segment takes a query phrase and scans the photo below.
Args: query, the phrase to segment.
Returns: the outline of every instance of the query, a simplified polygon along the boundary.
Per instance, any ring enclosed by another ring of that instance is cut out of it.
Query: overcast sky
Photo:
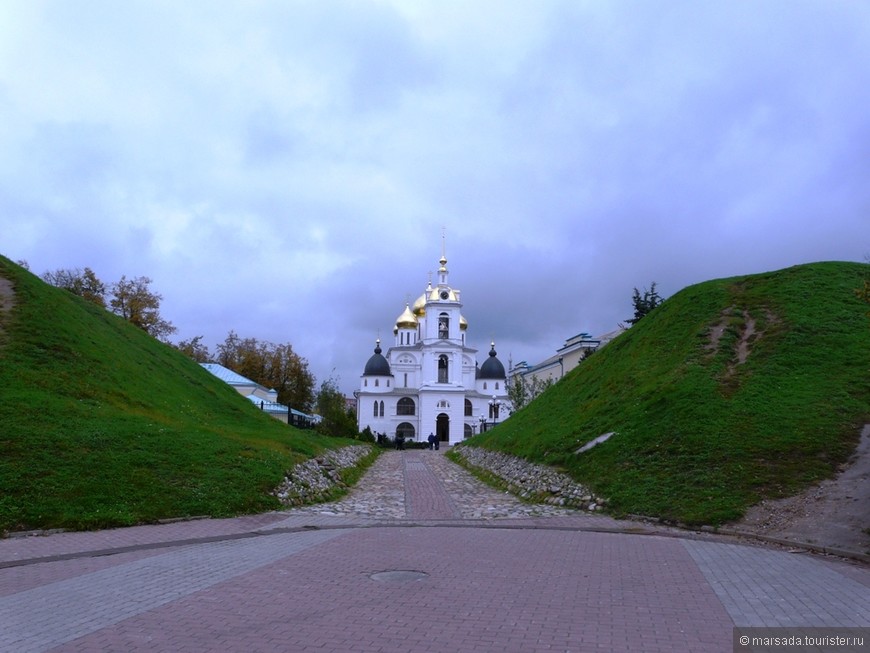
[[[32,272],[90,266],[104,282],[147,275],[163,298],[162,314],[178,328],[175,340],[201,335],[211,349],[229,333],[295,346],[320,381],[333,374],[350,394],[379,335],[389,345],[396,316],[421,294],[440,257],[444,228],[451,285],[461,290],[470,343],[482,363],[494,338],[501,360],[538,362],[578,332],[606,333],[632,315],[631,290],[655,282],[666,297],[695,282],[823,260],[864,260],[870,251],[870,3],[859,1],[484,1],[70,1],[7,0],[0,3],[0,254],[29,263]]]

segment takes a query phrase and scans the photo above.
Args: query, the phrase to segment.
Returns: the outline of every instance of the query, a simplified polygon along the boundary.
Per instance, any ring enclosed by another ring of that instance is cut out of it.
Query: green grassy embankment
[[[0,531],[52,528],[83,529],[134,524],[166,518],[200,515],[225,516],[280,508],[271,491],[293,465],[326,449],[353,443],[297,430],[266,416],[233,389],[181,354],[105,310],[49,285],[0,255],[0,275],[14,286],[14,306],[0,318]]]
[[[684,289],[575,369],[543,395],[490,432],[468,442],[558,467],[606,498],[613,514],[642,514],[690,524],[718,524],[740,517],[747,507],[764,498],[788,496],[834,473],[855,448],[862,425],[870,421],[870,319],[854,292],[868,275],[867,264],[830,262],[798,266],[776,272],[706,282]],[[616,435],[585,453],[576,454],[578,447],[609,431]]]

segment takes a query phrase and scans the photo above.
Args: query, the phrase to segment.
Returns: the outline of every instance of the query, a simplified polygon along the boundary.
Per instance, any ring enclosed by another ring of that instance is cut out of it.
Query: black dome
[[[505,369],[503,365],[496,356],[496,352],[493,345],[491,350],[487,359],[480,368],[477,378],[482,379],[506,379]]]
[[[390,376],[391,374],[389,364],[387,360],[383,355],[378,341],[373,355],[370,357],[365,366],[363,376]]]

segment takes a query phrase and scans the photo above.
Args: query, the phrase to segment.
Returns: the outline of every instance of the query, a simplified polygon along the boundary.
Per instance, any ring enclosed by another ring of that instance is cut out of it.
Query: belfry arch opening
[[[443,354],[439,356],[438,363],[438,383],[448,383],[449,373],[449,360],[447,355]]]

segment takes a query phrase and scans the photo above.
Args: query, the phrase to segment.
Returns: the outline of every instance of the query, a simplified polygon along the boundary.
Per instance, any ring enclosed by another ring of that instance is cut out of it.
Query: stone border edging
[[[457,445],[451,449],[470,467],[480,469],[497,477],[505,483],[509,491],[523,499],[560,506],[577,508],[594,512],[602,510],[606,500],[596,496],[586,487],[576,482],[572,478],[545,465],[536,464],[515,456],[482,448]]]
[[[285,507],[297,507],[331,498],[334,489],[347,487],[341,479],[341,471],[355,467],[373,451],[373,445],[353,445],[337,449],[329,450],[318,456],[298,464],[286,474],[283,482],[272,492]]]

